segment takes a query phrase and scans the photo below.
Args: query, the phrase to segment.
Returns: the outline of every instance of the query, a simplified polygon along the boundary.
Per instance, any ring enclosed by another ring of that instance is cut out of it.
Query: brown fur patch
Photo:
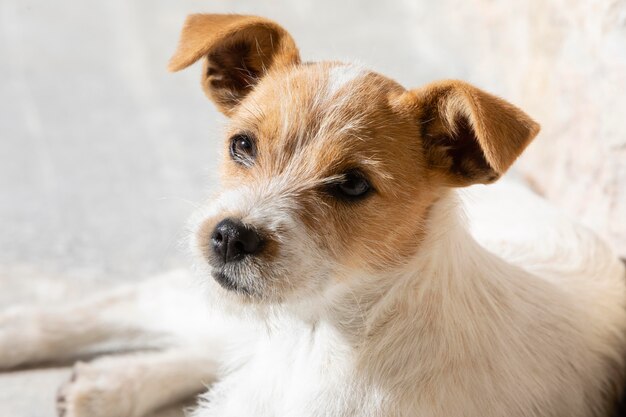
[[[491,183],[502,175],[537,134],[540,126],[520,110],[507,102],[460,81],[443,81],[409,92],[414,98],[413,104],[421,129],[421,135],[425,152],[432,168],[440,173],[450,186],[463,186],[479,183]]]

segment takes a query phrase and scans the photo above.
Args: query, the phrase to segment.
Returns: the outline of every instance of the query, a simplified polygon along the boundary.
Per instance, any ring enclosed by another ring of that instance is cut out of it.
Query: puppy
[[[158,348],[150,353],[107,357],[76,366],[73,378],[59,392],[59,412],[68,417],[107,417],[140,416],[201,391],[209,383],[191,417],[316,417],[320,416],[421,417],[597,417],[609,415],[623,383],[626,328],[626,291],[624,267],[606,245],[583,227],[566,218],[520,185],[507,183],[458,191],[460,187],[491,183],[500,178],[539,131],[539,126],[517,107],[461,81],[445,81],[410,90],[361,66],[336,62],[302,63],[293,38],[280,26],[265,18],[235,15],[190,15],[169,68],[176,72],[202,60],[202,88],[229,120],[226,134],[221,189],[192,219],[191,246],[196,258],[196,275],[208,291],[197,291],[190,276],[179,271],[78,304],[54,309],[14,309],[0,317],[0,365],[10,367],[34,362],[74,358],[89,353],[132,348]]]

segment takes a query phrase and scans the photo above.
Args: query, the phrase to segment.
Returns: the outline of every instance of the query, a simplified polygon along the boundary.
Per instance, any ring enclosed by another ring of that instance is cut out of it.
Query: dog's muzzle
[[[263,242],[258,232],[254,229],[244,224],[238,220],[230,218],[226,218],[218,223],[212,232],[210,245],[211,253],[209,261],[214,268],[212,275],[217,282],[225,289],[233,291],[241,291],[245,289],[236,275],[231,272],[238,269],[245,264],[244,260],[249,257],[253,257],[259,254]]]

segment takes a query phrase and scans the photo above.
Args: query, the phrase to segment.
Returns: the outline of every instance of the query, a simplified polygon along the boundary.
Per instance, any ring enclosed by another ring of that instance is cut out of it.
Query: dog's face
[[[277,302],[318,293],[329,285],[356,276],[358,272],[376,274],[402,267],[418,250],[427,227],[430,207],[452,186],[491,182],[501,175],[536,134],[539,127],[520,110],[465,83],[450,81],[408,91],[390,79],[356,66],[337,63],[301,64],[294,42],[283,28],[266,19],[232,15],[194,15],[187,20],[178,50],[169,66],[177,71],[204,57],[203,88],[229,118],[222,167],[222,192],[198,214],[193,242],[203,262],[211,266],[212,277],[228,292],[243,300]]]
[[[297,291],[320,289],[331,276],[336,279],[349,270],[381,270],[402,263],[414,252],[419,242],[425,211],[436,195],[417,142],[418,126],[392,103],[400,98],[403,89],[392,81],[354,66],[322,63],[284,68],[267,75],[232,113],[225,138],[222,182],[223,194],[211,203],[211,214],[202,220],[195,238],[218,281],[228,287],[264,298],[279,298]],[[252,240],[247,249],[244,241],[240,250],[232,247],[233,262],[228,261],[231,254],[225,239],[233,239],[233,233]]]

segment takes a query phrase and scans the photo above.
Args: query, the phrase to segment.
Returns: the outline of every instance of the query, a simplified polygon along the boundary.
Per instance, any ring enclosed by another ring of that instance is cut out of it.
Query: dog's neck
[[[335,327],[347,336],[356,341],[393,320],[393,314],[398,308],[409,309],[419,314],[422,302],[445,299],[450,301],[457,295],[462,296],[468,288],[475,288],[497,279],[494,269],[487,267],[495,262],[501,264],[495,256],[478,244],[469,232],[459,199],[453,190],[435,202],[431,208],[423,241],[414,257],[401,267],[381,274],[358,272],[331,285],[321,297],[299,309],[297,314],[312,324],[322,321]]]

